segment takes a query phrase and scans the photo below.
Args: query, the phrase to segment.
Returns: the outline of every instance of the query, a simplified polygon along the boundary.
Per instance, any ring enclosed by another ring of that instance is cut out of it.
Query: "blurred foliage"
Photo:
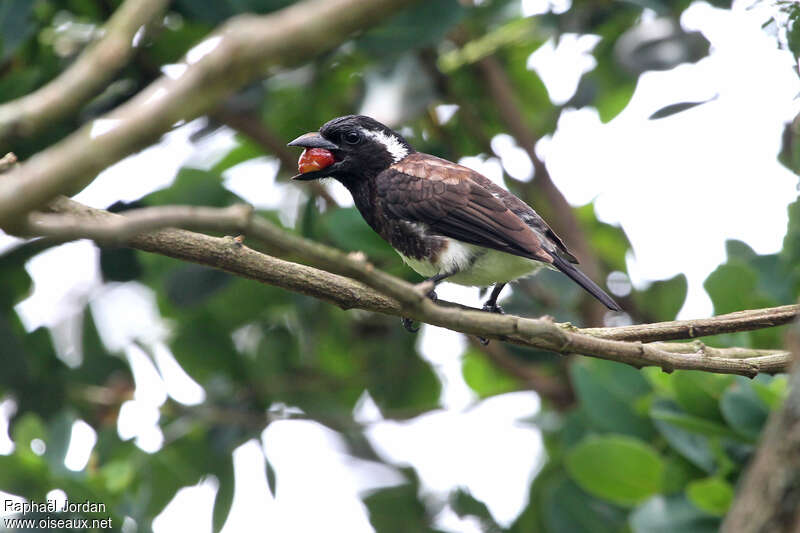
[[[179,489],[213,475],[219,486],[214,509],[214,529],[219,531],[230,509],[234,487],[231,451],[261,433],[270,421],[296,412],[340,432],[355,456],[380,462],[352,411],[366,390],[386,418],[407,419],[440,407],[441,383],[431,366],[416,354],[415,338],[399,328],[396,319],[355,311],[345,312],[322,302],[195,265],[124,249],[102,249],[99,261],[104,283],[139,283],[153,290],[160,312],[170,325],[168,347],[183,368],[205,389],[206,399],[201,406],[186,406],[170,399],[161,408],[158,423],[166,438],[160,450],[149,454],[117,434],[117,417],[136,386],[127,358],[103,344],[94,321],[101,320],[87,307],[70,319],[78,325],[80,363],[68,364],[45,327],[27,333],[13,308],[32,291],[24,266],[49,245],[33,241],[0,256],[0,362],[0,396],[13,398],[17,406],[10,430],[16,449],[0,458],[0,489],[40,501],[51,489],[61,488],[73,499],[108,503],[116,524],[130,516],[143,532]],[[585,358],[566,364],[563,358],[514,346],[501,346],[511,359],[530,365],[575,392],[572,406],[546,404],[533,422],[546,434],[547,460],[530,487],[530,503],[510,527],[498,526],[485,504],[460,487],[443,500],[422,494],[415,470],[397,467],[408,483],[363,495],[371,524],[378,532],[435,531],[432,518],[446,505],[459,516],[474,518],[484,531],[687,533],[716,531],[769,412],[779,408],[786,391],[786,377],[759,376],[756,380],[681,371],[671,374]],[[522,19],[516,0],[490,0],[475,6],[453,0],[427,1],[295,70],[280,73],[233,96],[224,106],[260,120],[278,139],[291,139],[335,116],[357,111],[375,75],[403,88],[401,125],[416,148],[450,158],[491,152],[489,140],[506,129],[473,64],[491,54],[500,61],[517,94],[523,119],[539,137],[555,131],[562,107],[553,105],[542,80],[525,66],[528,56],[546,41],[570,32],[601,36],[592,53],[598,65],[583,76],[575,96],[564,107],[593,106],[607,122],[628,105],[640,71],[665,66],[638,53],[645,47],[657,52],[660,43],[636,39],[646,27],[641,10],[650,9],[661,19],[677,23],[690,1],[601,2],[576,0],[566,12]],[[65,69],[119,2],[115,0],[6,0],[0,4],[0,100],[11,100],[40,86]],[[240,12],[266,13],[291,3],[287,0],[177,0],[166,18],[148,31],[142,48],[109,88],[73,116],[53,124],[38,136],[18,141],[13,148],[24,160],[134,93],[226,19]],[[789,231],[781,253],[760,256],[740,241],[727,243],[728,259],[705,282],[717,313],[794,302],[800,286],[800,202],[791,205]],[[303,197],[295,212],[261,211],[270,220],[297,221],[290,230],[343,249],[364,251],[378,267],[410,280],[418,279],[351,208],[320,209],[316,198]],[[225,186],[224,171],[269,152],[252,140],[237,135],[235,146],[210,169],[182,168],[171,186],[111,210],[174,203],[223,206],[238,200]],[[579,322],[580,290],[561,275],[544,272],[534,281],[522,281],[504,306],[510,312]],[[683,275],[633,290],[623,301],[634,321],[672,320],[684,302],[688,283]],[[596,220],[592,204],[576,209],[576,215],[603,268],[624,273],[629,245],[623,231]],[[463,355],[463,377],[480,399],[520,389],[526,385],[494,364],[475,346]],[[88,466],[78,473],[63,465],[73,421],[85,420],[99,435]],[[708,343],[772,348],[782,345],[781,329],[718,336]],[[709,51],[696,35],[676,30],[668,44],[694,61]],[[800,11],[789,5],[788,46],[797,56]],[[459,104],[453,119],[440,124],[432,110],[436,104]],[[800,169],[792,135],[780,159],[792,169]],[[700,104],[676,102],[653,115],[657,119]],[[533,188],[508,180],[514,190],[535,203]],[[267,477],[274,492],[277,473],[267,461]],[[47,444],[43,454],[34,453],[31,444],[36,438]],[[155,359],[152,346],[139,342],[147,358]]]

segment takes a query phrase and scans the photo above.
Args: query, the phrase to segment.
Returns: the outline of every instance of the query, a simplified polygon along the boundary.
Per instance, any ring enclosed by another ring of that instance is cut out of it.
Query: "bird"
[[[493,287],[483,311],[505,313],[496,301],[506,284],[535,273],[543,268],[559,270],[612,311],[622,311],[621,307],[594,282],[575,266],[579,262],[565,244],[534,209],[519,198],[476,171],[444,159],[416,151],[403,136],[371,117],[360,115],[347,115],[330,120],[316,132],[306,133],[289,142],[288,146],[305,148],[299,160],[299,173],[292,180],[303,181],[332,178],[340,182],[351,194],[356,207],[368,225],[394,248],[408,266],[434,285],[428,297],[436,299],[435,287],[444,280],[466,286]],[[410,320],[403,318],[403,325],[411,331],[415,331]]]

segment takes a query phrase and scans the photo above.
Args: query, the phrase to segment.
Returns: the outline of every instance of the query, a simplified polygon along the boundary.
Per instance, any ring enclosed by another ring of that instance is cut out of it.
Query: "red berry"
[[[298,162],[298,168],[301,174],[302,174],[323,169],[333,164],[335,161],[333,154],[328,150],[320,148],[311,148],[303,150]]]

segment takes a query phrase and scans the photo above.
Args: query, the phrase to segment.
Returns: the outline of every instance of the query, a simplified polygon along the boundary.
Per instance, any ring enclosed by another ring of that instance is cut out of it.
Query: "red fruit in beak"
[[[300,173],[302,174],[323,169],[333,164],[335,161],[333,154],[329,150],[321,148],[311,148],[303,150],[298,162],[298,168]]]

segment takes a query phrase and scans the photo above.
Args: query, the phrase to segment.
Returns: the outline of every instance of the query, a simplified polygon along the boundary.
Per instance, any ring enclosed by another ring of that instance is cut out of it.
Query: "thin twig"
[[[458,306],[435,303],[425,297],[428,287],[412,284],[374,268],[361,254],[348,254],[289,233],[258,217],[250,217],[246,223],[237,218],[231,228],[264,243],[272,252],[298,257],[318,268],[300,265],[265,255],[238,244],[232,239],[220,239],[181,230],[163,230],[129,238],[128,246],[215,267],[246,277],[320,298],[346,308],[361,308],[388,314],[403,316],[468,334],[497,339],[563,354],[580,354],[621,362],[635,366],[658,366],[665,370],[688,369],[753,376],[760,372],[781,372],[787,369],[792,357],[787,352],[779,350],[712,349],[700,345],[664,343],[644,344],[639,341],[623,341],[599,337],[596,330],[583,331],[568,325],[560,325],[547,318],[536,319],[493,314]],[[740,331],[782,324],[800,315],[800,306],[784,306],[779,308],[741,312],[733,320],[729,316],[703,320],[700,332],[705,335],[723,331]],[[53,212],[81,217],[71,224],[74,239],[82,229],[87,234],[123,216],[91,208],[61,197],[49,206]],[[653,338],[657,330],[670,338],[696,331],[686,327],[686,320],[675,324],[642,326],[643,336]],[[168,223],[184,222],[198,228],[197,221],[172,216]],[[225,227],[221,220],[208,220],[216,231]],[[150,229],[154,227],[152,220],[140,212],[136,218],[147,218]],[[631,326],[626,326],[625,338],[633,338]],[[124,223],[112,222],[122,229]],[[604,328],[605,335],[614,328]]]

